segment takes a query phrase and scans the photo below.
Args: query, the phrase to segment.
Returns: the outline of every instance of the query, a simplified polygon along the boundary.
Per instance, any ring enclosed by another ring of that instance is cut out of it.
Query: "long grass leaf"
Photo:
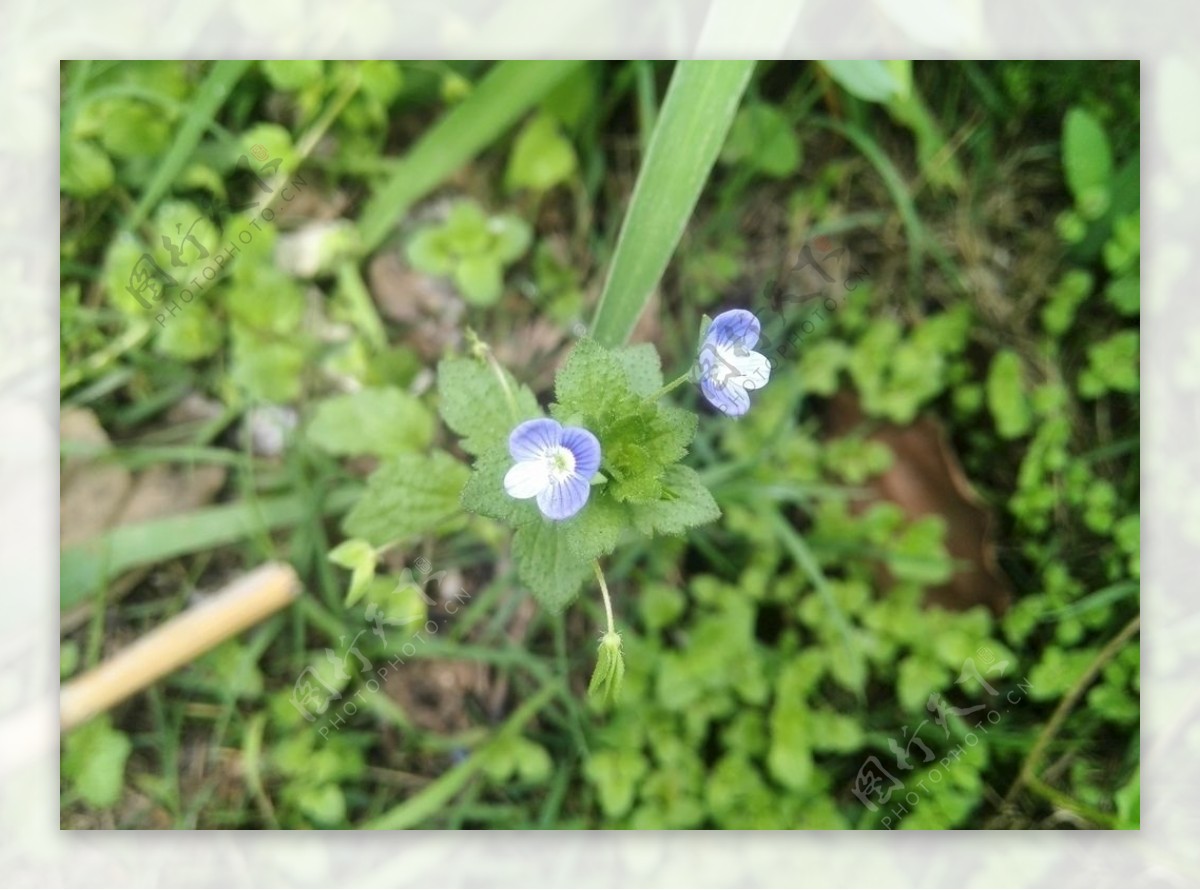
[[[419,140],[395,170],[388,181],[364,208],[359,224],[364,251],[369,254],[381,244],[397,221],[414,203],[431,192],[463,165],[502,134],[547,93],[583,62],[581,61],[505,61],[494,66],[476,86],[468,98],[446,115]]]
[[[509,718],[490,740],[477,749],[465,760],[444,773],[435,781],[411,797],[362,826],[369,830],[397,830],[415,827],[439,813],[466,785],[498,747],[512,738],[543,708],[558,690],[555,685],[546,685],[537,693],[525,701]]]
[[[235,85],[251,64],[245,60],[222,60],[214,63],[206,78],[197,89],[188,106],[189,110],[178,130],[170,148],[162,158],[133,211],[126,220],[126,228],[133,230],[140,225],[177,178],[190,159],[201,138]]]
[[[96,538],[62,551],[60,562],[60,605],[64,609],[77,605],[103,588],[110,579],[129,569],[235,543],[263,531],[299,524],[310,513],[311,503],[297,494],[205,508],[177,516],[119,526]],[[326,513],[345,511],[361,494],[361,486],[350,486],[345,489],[332,492],[323,505]]]
[[[677,246],[721,148],[754,67],[753,61],[682,61],[677,64],[644,158],[621,230],[592,327],[592,335],[603,345],[616,346],[627,340]]]

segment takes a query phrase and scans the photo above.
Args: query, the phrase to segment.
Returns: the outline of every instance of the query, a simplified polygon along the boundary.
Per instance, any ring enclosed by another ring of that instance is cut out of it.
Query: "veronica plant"
[[[695,471],[682,462],[699,423],[696,414],[667,402],[665,395],[694,376],[687,372],[664,386],[658,354],[651,344],[608,349],[586,338],[577,344],[555,379],[555,398],[546,417],[530,392],[501,368],[485,345],[476,341],[473,357],[446,359],[438,369],[443,418],[477,459],[462,494],[463,507],[513,527],[512,551],[519,579],[544,606],[557,612],[571,602],[590,577],[598,579],[608,621],[592,691],[607,698],[617,692],[623,667],[611,602],[599,560],[636,536],[677,535],[720,516],[717,505]],[[719,375],[711,368],[700,372],[701,386],[714,404],[737,405],[725,413],[743,413],[748,405],[743,375]],[[748,313],[721,315],[710,327],[711,342],[722,353],[746,341],[733,336]],[[730,352],[728,358],[742,368],[747,357]]]
[[[674,535],[716,519],[721,512],[697,473],[683,462],[699,422],[696,413],[668,403],[667,393],[694,379],[710,402],[725,414],[739,416],[750,407],[748,391],[766,384],[770,368],[765,358],[751,350],[758,338],[757,321],[746,311],[725,313],[702,329],[697,367],[665,385],[659,356],[652,344],[623,345],[676,247],[720,149],[753,68],[753,62],[693,62],[678,63],[644,158],[588,339],[580,340],[556,375],[553,399],[544,409],[531,391],[498,364],[490,349],[470,333],[470,355],[443,359],[437,373],[440,414],[472,461],[469,469],[446,452],[399,455],[382,465],[368,483],[367,492],[343,522],[348,537],[366,544],[348,549],[358,559],[351,568],[365,578],[381,551],[406,535],[445,528],[465,510],[494,520],[513,529],[511,549],[519,580],[547,610],[561,611],[593,577],[601,591],[607,623],[589,692],[609,700],[617,694],[624,672],[620,639],[601,561],[623,543],[639,536]]]

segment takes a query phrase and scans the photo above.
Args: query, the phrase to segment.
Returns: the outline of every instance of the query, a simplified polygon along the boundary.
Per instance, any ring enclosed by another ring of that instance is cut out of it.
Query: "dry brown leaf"
[[[925,414],[909,425],[879,424],[866,437],[885,444],[895,456],[891,467],[866,486],[876,499],[896,503],[910,520],[932,515],[941,516],[947,527],[946,546],[958,569],[947,583],[927,589],[926,603],[953,610],[964,610],[983,604],[998,616],[1008,609],[1012,598],[1010,583],[998,565],[992,533],[992,517],[972,487],[940,422]],[[865,418],[856,395],[843,390],[830,401],[825,431],[834,439],[858,428]]]
[[[72,453],[63,461],[60,495],[60,547],[65,548],[85,542],[117,526],[151,520],[193,510],[212,502],[227,479],[227,467],[205,464],[190,466],[155,465],[137,474],[110,460]],[[67,409],[59,418],[62,442],[86,446],[101,451],[110,445],[110,440],[93,412],[80,409]],[[61,615],[60,630],[66,633],[85,621],[91,612],[91,603],[84,603]],[[109,601],[124,595],[146,572],[138,568],[109,585]]]
[[[65,548],[91,538],[109,528],[128,495],[134,482],[129,469],[115,464],[97,461],[83,454],[68,454],[63,463],[61,474],[60,509],[60,546]],[[92,411],[81,409],[65,409],[60,416],[60,434],[62,443],[74,446],[83,446],[100,451],[110,445],[110,440]]]
[[[367,268],[368,289],[383,316],[411,327],[407,342],[426,360],[436,360],[461,339],[461,322],[465,312],[465,304],[447,283],[414,270],[395,252],[386,251],[375,256]]]
[[[140,522],[191,511],[211,502],[223,486],[227,475],[227,467],[211,464],[201,464],[193,466],[177,466],[155,465],[138,474],[133,489],[113,524],[118,525]]]

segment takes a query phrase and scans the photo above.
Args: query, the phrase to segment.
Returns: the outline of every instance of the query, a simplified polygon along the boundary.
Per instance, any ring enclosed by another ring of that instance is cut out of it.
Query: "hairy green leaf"
[[[331,397],[320,402],[307,429],[308,438],[328,453],[345,455],[372,454],[384,457],[406,451],[423,451],[431,443],[433,432],[433,419],[429,411],[416,397],[396,388],[363,389],[355,393]]]
[[[344,519],[343,528],[348,536],[363,539],[378,547],[396,540],[433,531],[460,511],[460,495],[469,475],[468,468],[445,452],[434,452],[429,455],[407,454],[398,455],[383,465],[369,478],[364,496]]]

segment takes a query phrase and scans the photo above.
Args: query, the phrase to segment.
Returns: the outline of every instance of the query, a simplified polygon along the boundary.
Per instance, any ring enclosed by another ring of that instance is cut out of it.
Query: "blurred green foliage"
[[[554,401],[553,416],[611,426],[664,379],[645,351],[577,349],[554,383],[513,332],[539,319],[565,329],[589,317],[671,69],[662,63],[598,63],[516,70],[478,63],[272,61],[221,68],[199,62],[73,62],[63,65],[62,403],[94,410],[114,441],[112,457],[134,465],[223,461],[240,515],[275,517],[238,543],[192,549],[172,530],[163,568],[125,600],[102,603],[99,617],[64,636],[60,672],[68,679],[106,654],[106,628],[129,640],[182,608],[182,594],[273,555],[291,559],[307,582],[302,604],[168,679],[163,686],[63,739],[63,825],[110,819],[119,826],[232,827],[535,827],[890,828],[1139,826],[1139,646],[1130,630],[1139,611],[1140,106],[1137,63],[779,63],[759,65],[659,293],[656,345],[671,378],[690,364],[701,314],[741,304],[760,311],[774,376],[741,423],[705,416],[698,426],[664,406],[639,410],[610,459],[612,493],[560,536],[502,533],[528,505],[494,495],[511,421],[506,389],[523,419]],[[921,608],[926,591],[954,573],[945,521],[865,499],[864,490],[903,460],[871,432],[934,414],[994,517],[993,538],[1016,597],[1006,614]],[[483,340],[537,364],[501,373],[476,358],[429,358],[425,320],[383,313],[365,247],[448,283]],[[604,556],[623,642],[621,695],[607,704],[583,696],[603,615],[591,590],[568,616],[521,611],[526,589],[559,606],[576,594],[591,556]],[[856,260],[817,301],[773,307],[764,287],[814,234],[847,241]],[[254,454],[242,430],[259,404],[296,408],[299,430],[277,455]],[[431,165],[415,178],[408,149],[456,113],[448,130],[471,163],[450,181]],[[830,438],[819,418],[842,389],[855,393],[866,418],[855,430]],[[130,286],[144,257],[177,282],[170,302]],[[212,401],[216,414],[179,424],[166,414],[189,393]],[[899,781],[887,802],[860,782],[866,767]],[[214,73],[236,85],[215,99]],[[445,592],[470,591],[453,613]],[[1056,733],[1042,734],[1071,695]],[[419,554],[438,570],[412,571]]]

